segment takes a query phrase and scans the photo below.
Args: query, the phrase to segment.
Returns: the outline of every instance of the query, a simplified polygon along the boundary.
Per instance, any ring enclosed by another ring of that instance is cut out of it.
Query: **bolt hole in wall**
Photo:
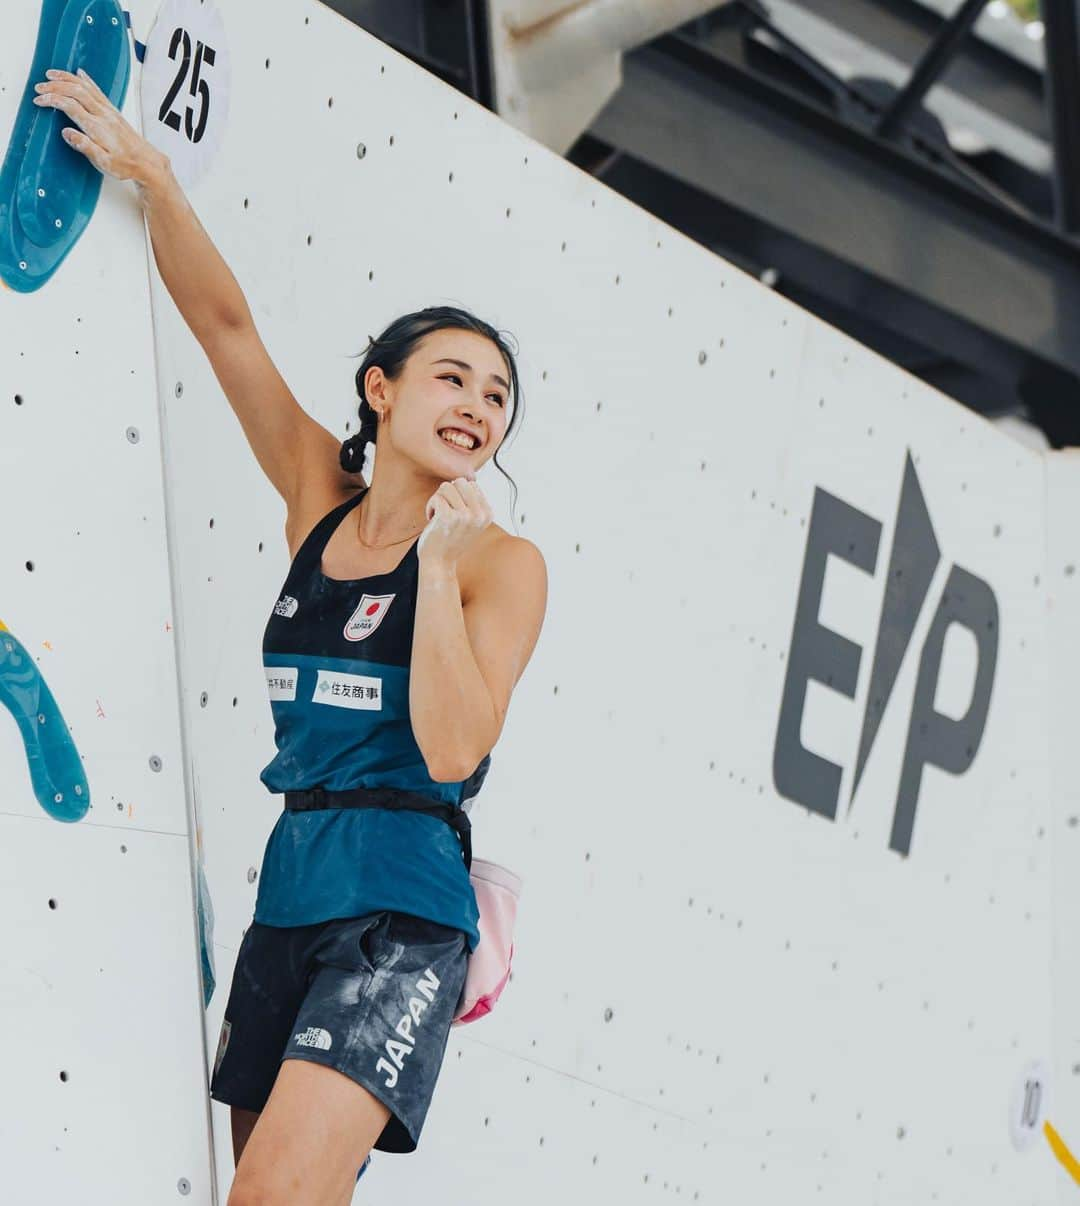
[[[628,264],[621,274],[614,274],[614,281],[617,285],[621,285],[622,276],[626,274],[628,282],[628,290],[636,287],[632,284],[635,279],[633,272],[635,264]],[[603,1014],[604,1023],[610,1023],[614,1022],[615,1012],[613,1008],[609,1007],[604,1009]],[[750,917],[746,924],[752,929],[757,929],[761,932],[762,926],[761,919],[754,917]],[[201,708],[205,708],[209,707],[210,699],[209,692],[203,690],[199,696]],[[611,1031],[613,1035],[628,1025],[627,1014],[620,1013],[621,1023],[620,1028],[616,1028],[612,1025]],[[592,564],[593,560],[601,555],[597,544],[591,544],[591,557],[588,558],[588,564]],[[565,696],[564,701],[560,706],[569,708],[576,692],[580,695],[580,691],[571,691],[569,696]],[[527,220],[526,207],[523,206],[519,208],[516,218],[524,224]],[[709,353],[703,351],[698,354],[698,363],[701,365],[708,363],[710,358]],[[552,1150],[559,1148],[555,1136],[548,1136],[548,1141]],[[275,57],[276,71],[282,71],[284,60],[280,57]],[[903,1138],[906,1129],[901,1126],[896,1130],[897,1138]],[[364,158],[365,150],[363,150],[363,145],[358,145],[357,158]],[[242,203],[243,210],[248,211],[248,206],[250,206],[250,199],[244,197]],[[838,971],[838,960],[833,960],[829,962],[833,972]],[[306,234],[306,246],[312,246],[313,234]],[[248,868],[248,883],[253,883],[253,874],[254,868]],[[327,109],[333,109],[334,105],[334,99],[332,95],[328,100]],[[460,171],[458,181],[460,187],[465,187],[463,174]],[[582,546],[580,542],[575,544],[574,549],[575,554],[580,554]],[[269,71],[271,68],[271,58],[265,58],[265,69]],[[668,306],[668,317],[674,316],[675,306]],[[568,244],[568,240],[563,240],[561,246],[563,252],[567,251]],[[16,405],[23,405],[23,397],[17,394],[16,399]],[[34,571],[34,562],[27,562],[27,567],[30,573]],[[182,391],[182,386],[177,383],[177,389],[176,396],[180,398]],[[591,861],[591,851],[586,851],[585,856],[585,862]],[[505,210],[505,217],[511,218],[511,210],[508,205]],[[558,695],[559,691],[559,685],[553,685],[553,695]],[[774,378],[777,374],[775,369],[769,369],[769,376]],[[705,459],[700,459],[700,469],[704,470],[706,465]],[[545,1136],[539,1136],[539,1142],[540,1146],[544,1146],[545,1142]],[[712,357],[712,361],[716,364],[721,362],[723,358],[717,357]],[[400,151],[404,152],[405,144],[406,140],[402,137]],[[193,394],[198,393],[193,381],[190,390]],[[746,781],[745,775],[741,775],[739,779],[740,783],[745,785]],[[486,1116],[483,1120],[483,1125],[488,1126],[490,1117]],[[339,109],[339,113],[344,110],[346,106],[343,99]],[[369,281],[374,280],[374,271],[369,270]],[[869,434],[873,434],[874,427],[868,427],[864,429]],[[259,198],[257,196],[255,206],[257,210],[261,207]],[[392,135],[389,139],[389,146],[394,147],[394,138]],[[58,906],[52,899],[49,903],[49,907],[54,908]],[[593,1153],[592,1158],[593,1164],[597,1163],[597,1154]],[[673,1188],[680,1193],[680,1185],[673,1183]],[[215,520],[210,519],[210,529],[215,528]],[[769,1083],[769,1076],[766,1072],[764,1078],[764,1083]],[[601,405],[598,401],[595,405],[595,410],[600,411]],[[646,1172],[643,1179],[647,1184],[650,1178]],[[749,644],[755,643],[755,637],[749,637]],[[259,540],[259,551],[263,551],[263,543]],[[762,639],[761,646],[763,650],[768,647]],[[237,697],[233,695],[233,706],[236,707]],[[454,174],[450,171],[450,181],[454,182]],[[689,907],[693,907],[693,898],[689,898]],[[810,1101],[816,1101],[816,1094],[812,1094]],[[669,1182],[663,1181],[664,1189],[668,1188]],[[372,139],[371,144],[372,148],[376,148],[376,142]],[[763,486],[763,490],[771,490],[772,486]],[[720,1062],[720,1055],[716,1055],[715,1059],[716,1063]],[[181,1188],[180,1193],[187,1193],[187,1188]],[[223,523],[222,532],[227,531],[227,526]],[[186,1187],[187,1182],[183,1182],[178,1183],[182,1187]],[[680,305],[680,317],[682,321],[683,310]],[[824,403],[824,399],[822,396],[820,404],[823,409]],[[653,1130],[657,1130],[658,1124],[653,1123]],[[576,241],[570,239],[569,242],[574,242],[575,250],[577,246]],[[160,761],[153,769],[160,769]],[[123,810],[123,804],[118,804],[117,808]],[[739,927],[743,926],[743,920],[739,919]],[[526,518],[523,513],[521,519],[522,524]],[[693,1198],[698,1199],[698,1194],[694,1192]],[[786,949],[790,949],[791,945],[788,941]],[[916,1130],[912,1130],[912,1137],[916,1135]],[[671,1090],[671,1094],[675,1095],[674,1086]],[[372,149],[372,157],[375,156],[376,151]],[[458,118],[458,113],[454,112],[454,118]],[[655,1179],[658,1186],[659,1182],[658,1175]],[[692,310],[688,307],[686,310],[687,314]],[[805,518],[799,522],[805,525]],[[659,1093],[663,1094],[664,1090],[659,1088]],[[684,899],[680,894],[679,903]],[[590,204],[595,208],[595,200]],[[694,355],[692,349],[688,355]],[[705,913],[711,915],[708,908]],[[710,762],[710,769],[715,764]],[[724,282],[720,281],[721,289]],[[838,402],[838,405],[843,405],[843,402]],[[721,463],[718,457],[716,463]],[[792,593],[794,590],[794,584],[792,584]],[[575,681],[575,687],[580,685]],[[458,1053],[458,1059],[463,1057]],[[384,69],[380,68],[380,75]],[[539,175],[540,168],[536,168]],[[321,244],[323,244],[322,234],[321,236]],[[612,277],[605,277],[610,281]],[[812,405],[812,396],[810,400],[810,405]],[[130,432],[134,432],[134,429],[129,429]],[[305,24],[307,24],[307,18],[305,18]],[[528,163],[528,157],[526,157],[526,163]],[[724,343],[721,339],[721,347]],[[218,697],[216,694],[215,700],[216,702]],[[536,1130],[532,1133],[536,1136]],[[710,1114],[712,1111],[712,1107],[710,1107]],[[663,329],[670,329],[668,326]],[[351,153],[348,158],[352,158]],[[757,790],[761,792],[761,787]],[[808,811],[808,816],[812,814]],[[697,341],[697,335],[694,340]],[[773,507],[774,503],[769,506]],[[378,153],[382,153],[381,149]],[[533,1043],[535,1047],[535,1039]]]

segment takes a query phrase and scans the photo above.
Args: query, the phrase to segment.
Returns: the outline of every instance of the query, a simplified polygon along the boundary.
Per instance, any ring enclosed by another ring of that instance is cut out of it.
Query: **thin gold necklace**
[[[362,539],[359,534],[360,522],[360,512],[364,503],[361,503],[357,510],[358,517],[356,534],[359,542],[365,548],[375,551],[391,547],[411,539],[426,526],[426,520],[424,525],[408,536],[396,541],[377,546],[369,544]]]

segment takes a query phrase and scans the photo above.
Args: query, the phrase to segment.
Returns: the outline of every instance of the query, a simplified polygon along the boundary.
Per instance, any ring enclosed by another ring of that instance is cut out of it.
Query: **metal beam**
[[[854,264],[764,220],[758,213],[740,208],[630,156],[591,139],[575,151],[574,161],[583,166],[599,163],[594,173],[618,192],[745,271],[760,277],[768,268],[778,273],[775,289],[895,362],[940,387],[945,375],[933,369],[934,362],[948,364],[954,380],[968,371],[968,381],[980,380],[980,386],[948,391],[981,414],[1013,412],[1021,401],[1016,387],[1026,371],[1027,357],[1023,349],[987,339],[984,331],[955,314],[930,304],[899,285],[873,277]]]
[[[1055,223],[1063,233],[1080,234],[1080,0],[1042,0],[1041,12],[1045,30],[1046,73],[1045,94],[1054,148],[1054,177]]]
[[[324,0],[330,7],[424,69],[489,108],[493,108],[492,75],[488,37],[487,9],[484,0]]]
[[[929,89],[942,73],[986,6],[987,0],[965,0],[949,20],[943,23],[937,35],[914,69],[908,82],[877,122],[876,132],[882,137],[888,137],[902,127],[907,117],[918,106]]]
[[[732,262],[769,279],[779,291],[983,414],[1006,413],[1024,403],[1055,446],[1080,444],[1080,244],[996,200],[983,184],[964,178],[921,127],[895,143],[874,136],[874,122],[891,97],[868,99],[821,67],[775,29],[754,0],[738,0],[695,22],[696,39],[673,34],[626,57],[626,81],[571,152],[572,161]],[[485,0],[328,0],[428,69],[494,108]],[[1076,56],[1055,74],[1055,101],[1047,109],[1068,136],[1067,114],[1076,112]],[[875,0],[849,9],[866,20],[871,10],[896,33],[900,13],[915,9],[907,0]],[[913,66],[935,27],[914,25],[906,56]],[[988,57],[968,39],[957,54],[957,71]],[[1074,31],[1079,0],[1044,0],[1044,5],[1066,3]],[[799,0],[810,6],[850,5],[850,0]],[[1074,43],[1068,33],[1055,39],[1057,48]]]
[[[967,351],[1010,383],[1036,379],[1074,388],[1080,406],[1080,248],[1044,224],[1011,211],[869,133],[839,121],[833,114],[758,76],[742,62],[703,48],[681,35],[668,35],[626,57],[623,86],[593,122],[592,133],[613,147],[784,236],[788,243],[854,269],[856,276],[891,294],[893,326],[946,351],[935,331],[962,330],[969,334]]]
[[[1042,140],[1050,141],[1041,89],[1042,73],[979,38],[971,37],[962,42],[948,70],[948,85],[953,91]],[[916,0],[797,0],[801,9],[912,69],[940,27],[941,18]]]

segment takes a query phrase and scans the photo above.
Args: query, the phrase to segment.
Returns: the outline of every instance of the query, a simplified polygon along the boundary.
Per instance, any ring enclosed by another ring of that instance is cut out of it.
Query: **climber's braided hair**
[[[360,473],[367,444],[371,442],[377,445],[378,417],[365,395],[364,382],[368,369],[377,364],[389,380],[397,379],[418,343],[428,334],[439,329],[459,329],[476,332],[491,340],[500,350],[509,371],[511,387],[508,403],[513,405],[513,412],[503,440],[509,436],[517,423],[521,407],[520,386],[514,353],[501,333],[489,324],[463,309],[450,306],[437,306],[404,315],[391,322],[378,338],[369,338],[363,361],[355,376],[357,394],[361,399],[359,409],[359,431],[343,443],[340,453],[340,464],[347,472]],[[497,451],[492,460],[513,487],[515,499],[511,512],[516,504],[516,484],[499,463]]]

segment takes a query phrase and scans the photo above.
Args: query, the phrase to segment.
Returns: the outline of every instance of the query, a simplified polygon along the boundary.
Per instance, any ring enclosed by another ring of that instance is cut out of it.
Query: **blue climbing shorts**
[[[415,1151],[445,1054],[450,1025],[464,987],[468,955],[467,936],[463,931],[399,912],[383,911],[356,918],[338,919],[305,926],[275,927],[253,921],[245,932],[237,958],[219,1040],[211,1083],[213,1100],[259,1113],[265,1107],[282,1059],[302,1059],[332,1067],[364,1087],[392,1111],[374,1147],[378,1150],[403,1153]]]

